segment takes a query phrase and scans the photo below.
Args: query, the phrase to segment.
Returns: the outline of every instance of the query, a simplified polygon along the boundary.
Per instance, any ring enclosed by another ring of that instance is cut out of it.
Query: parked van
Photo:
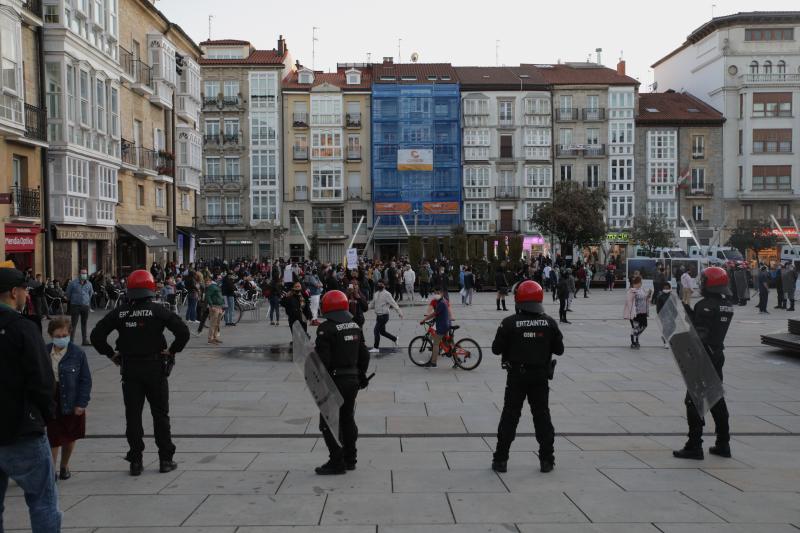
[[[730,247],[718,246],[703,246],[699,250],[697,246],[690,246],[688,254],[690,258],[699,259],[707,258],[709,265],[725,267],[728,266],[740,266],[747,267],[747,262],[739,250]]]
[[[652,257],[658,259],[687,258],[690,256],[682,248],[656,248],[652,253],[647,249],[642,247],[638,247],[635,249],[636,257]]]

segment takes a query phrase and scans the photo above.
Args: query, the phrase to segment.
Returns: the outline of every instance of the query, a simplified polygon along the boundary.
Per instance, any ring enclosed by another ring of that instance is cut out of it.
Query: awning
[[[201,230],[193,227],[183,226],[176,226],[176,230],[187,235],[193,235],[197,238],[204,238],[213,237],[213,235],[207,231]]]
[[[119,224],[117,227],[144,243],[147,247],[156,248],[175,248],[176,244],[149,226],[143,225],[139,225]]]

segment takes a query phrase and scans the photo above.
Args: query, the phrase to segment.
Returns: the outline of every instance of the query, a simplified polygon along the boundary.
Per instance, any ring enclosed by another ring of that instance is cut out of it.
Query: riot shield
[[[722,383],[701,340],[686,316],[686,312],[676,294],[672,293],[669,299],[664,305],[658,315],[664,337],[669,343],[676,362],[686,384],[688,393],[701,417],[724,396]]]
[[[737,270],[733,272],[737,292],[738,293],[734,295],[739,301],[744,300],[749,300],[750,296],[750,292],[748,284],[747,275],[744,270]]]
[[[293,342],[293,360],[296,366],[303,376],[309,390],[315,402],[319,407],[321,415],[329,427],[334,438],[339,442],[339,415],[340,409],[343,404],[343,399],[337,387],[329,373],[316,353],[314,346],[297,320],[292,326]]]

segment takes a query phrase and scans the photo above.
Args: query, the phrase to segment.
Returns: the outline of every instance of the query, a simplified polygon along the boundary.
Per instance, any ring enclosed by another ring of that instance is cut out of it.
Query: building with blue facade
[[[451,233],[454,226],[461,225],[461,151],[460,90],[455,70],[448,64],[397,64],[385,59],[382,64],[374,65],[371,113],[373,222],[380,216],[374,239],[377,251],[382,257],[404,252],[407,235],[401,221],[401,216],[412,234],[444,236]]]

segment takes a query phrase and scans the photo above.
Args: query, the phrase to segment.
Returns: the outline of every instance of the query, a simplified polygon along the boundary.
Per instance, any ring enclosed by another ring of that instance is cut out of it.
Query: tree
[[[638,216],[634,219],[634,223],[631,232],[631,239],[637,244],[643,246],[652,256],[657,248],[673,247],[674,243],[674,233],[666,217],[662,214],[653,214],[649,216]]]
[[[309,241],[310,248],[309,253],[309,258],[312,260],[318,260],[319,256],[319,240],[316,234],[311,234]]]
[[[551,234],[558,238],[566,255],[571,255],[572,246],[583,246],[601,241],[606,233],[606,226],[603,211],[605,207],[605,192],[601,189],[590,189],[573,182],[558,182],[554,188],[552,201],[540,204],[534,211],[530,220],[544,234]]]
[[[522,255],[523,249],[523,239],[522,235],[515,235],[510,237],[509,238],[509,256],[510,260],[514,263],[515,267],[520,263]]]
[[[750,222],[740,221],[739,225],[733,231],[727,242],[728,246],[738,249],[742,254],[746,256],[748,250],[753,250],[755,254],[757,262],[760,262],[759,254],[761,250],[774,247],[777,239],[773,232],[769,223],[763,220],[758,220]]]

